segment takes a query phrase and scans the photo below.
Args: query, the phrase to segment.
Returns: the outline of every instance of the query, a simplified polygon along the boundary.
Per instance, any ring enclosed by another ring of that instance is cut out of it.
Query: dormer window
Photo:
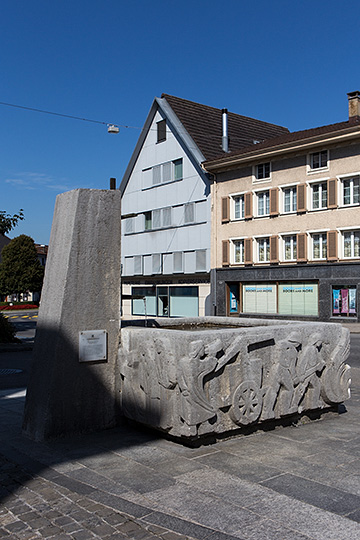
[[[270,178],[270,162],[266,162],[268,163],[263,163],[256,166],[256,178],[257,180],[266,179]]]
[[[310,154],[310,169],[314,170],[319,169],[327,168],[328,160],[328,152],[329,151],[325,150],[323,151],[317,152]]]

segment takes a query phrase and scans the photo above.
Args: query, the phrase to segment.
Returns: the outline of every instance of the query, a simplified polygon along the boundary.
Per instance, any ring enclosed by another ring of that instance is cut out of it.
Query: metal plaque
[[[79,332],[79,362],[87,362],[102,361],[107,360],[107,332],[104,330],[91,330],[89,331],[83,331]]]

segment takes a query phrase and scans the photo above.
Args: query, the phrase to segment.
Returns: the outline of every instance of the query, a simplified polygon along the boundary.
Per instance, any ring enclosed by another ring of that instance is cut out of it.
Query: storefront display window
[[[289,283],[278,283],[278,313],[284,315],[291,315],[314,316],[318,316],[318,284],[313,282],[293,282]]]
[[[338,317],[357,317],[356,286],[333,286],[332,291],[332,315]]]
[[[195,317],[199,315],[199,294],[197,286],[177,286],[173,287],[163,286],[153,287],[132,287],[132,314],[142,316],[175,317]]]
[[[239,313],[239,283],[229,284],[229,310],[230,314],[235,314]]]
[[[276,291],[276,284],[272,283],[264,283],[260,284],[243,284],[243,313],[253,313],[274,314],[277,312]]]

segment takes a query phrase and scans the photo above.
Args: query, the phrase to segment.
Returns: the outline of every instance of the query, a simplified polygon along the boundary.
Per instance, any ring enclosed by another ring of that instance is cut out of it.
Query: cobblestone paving
[[[96,502],[85,496],[77,494],[46,479],[33,475],[5,458],[0,457],[0,498],[2,502],[0,506],[0,540],[25,540],[47,539],[62,540],[68,539],[79,540],[90,540],[94,539],[109,540],[123,539],[146,540],[162,539],[167,540],[184,540],[188,537],[172,532],[162,527],[149,524]]]

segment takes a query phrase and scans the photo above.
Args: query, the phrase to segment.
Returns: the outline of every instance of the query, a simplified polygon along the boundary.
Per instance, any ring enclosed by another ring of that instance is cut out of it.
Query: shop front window
[[[332,315],[336,317],[357,317],[356,286],[333,286],[332,291]]]
[[[199,292],[197,286],[150,286],[148,287],[132,287],[132,314],[140,316],[175,317],[197,317],[199,314]]]

